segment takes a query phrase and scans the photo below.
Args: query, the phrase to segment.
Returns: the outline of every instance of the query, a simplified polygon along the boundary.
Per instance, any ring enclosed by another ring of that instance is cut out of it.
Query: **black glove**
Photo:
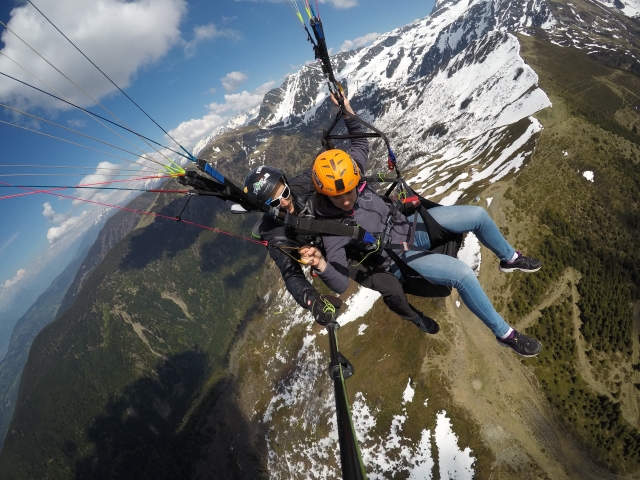
[[[323,294],[321,295],[316,292],[307,295],[307,306],[311,311],[317,323],[324,326],[329,323],[334,322],[339,310],[343,303],[343,301],[337,297],[330,295]]]

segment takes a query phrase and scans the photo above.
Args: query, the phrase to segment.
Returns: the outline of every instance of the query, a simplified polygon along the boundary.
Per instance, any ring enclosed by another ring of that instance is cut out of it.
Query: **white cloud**
[[[16,284],[26,276],[27,270],[25,269],[19,269],[14,277],[14,278],[7,280],[3,285],[4,288],[10,288]]]
[[[198,141],[209,134],[217,127],[223,124],[230,119],[232,115],[240,111],[248,109],[260,103],[268,91],[274,87],[275,82],[271,81],[260,86],[252,92],[245,91],[238,93],[224,95],[225,103],[212,103],[208,105],[209,112],[203,117],[199,119],[193,119],[182,123],[177,127],[169,132],[171,136],[177,140],[181,145],[193,145]]]
[[[82,227],[83,221],[88,212],[84,210],[80,215],[66,219],[59,226],[50,228],[47,233],[47,238],[50,244],[52,244],[71,232],[78,228],[80,229],[74,237],[74,238],[87,229]]]
[[[64,221],[68,218],[68,215],[56,213],[53,208],[49,202],[45,202],[43,205],[44,209],[42,215],[49,220],[56,223],[60,223]]]
[[[233,71],[228,73],[222,78],[220,80],[226,92],[233,92],[243,83],[249,78],[246,74],[237,71]]]
[[[330,4],[334,7],[340,9],[346,9],[351,8],[358,5],[358,0],[319,0],[319,3],[326,3]],[[265,2],[268,3],[281,3],[286,0],[235,0],[238,1]]]
[[[222,29],[213,24],[208,24],[201,26],[196,26],[194,29],[194,35],[191,41],[184,43],[184,50],[186,55],[190,57],[194,55],[197,47],[201,43],[207,40],[211,40],[216,38],[225,37],[235,39],[241,39],[241,33],[232,29]]]
[[[80,119],[72,119],[67,121],[67,123],[70,127],[78,129],[79,128],[84,128],[87,124],[86,120]]]
[[[335,8],[342,9],[346,9],[351,8],[359,4],[357,0],[320,0],[320,3],[328,3],[335,7]]]
[[[141,67],[156,62],[174,45],[180,41],[179,25],[186,11],[186,0],[137,0],[125,2],[121,0],[80,1],[74,0],[40,0],[37,7],[116,83],[123,88],[129,86],[133,77]],[[76,84],[81,85],[95,98],[102,97],[117,89],[105,78],[29,4],[12,9],[8,24],[10,28],[57,68],[69,76]],[[20,63],[25,68],[60,92],[72,102],[86,106],[93,103],[9,31],[4,29],[0,39],[4,42],[2,53]],[[41,107],[51,109],[67,109],[71,107],[35,91],[14,81],[7,80],[0,83],[0,100],[26,108]],[[39,84],[36,80],[4,56],[0,56],[0,71],[32,84]]]
[[[51,195],[56,196],[63,201],[71,200],[71,209],[65,214],[57,213],[48,201],[43,204],[43,216],[57,225],[47,230],[47,238],[50,244],[69,245],[89,228],[105,210],[126,203],[135,193],[131,191],[121,190],[105,190],[85,188],[79,189],[52,190]],[[96,168],[96,172],[85,176],[78,185],[102,187],[103,186],[114,187],[152,188],[159,180],[136,181],[131,183],[117,176],[121,171],[121,166],[107,162],[100,162]],[[129,178],[136,178],[156,174],[152,172],[141,170],[139,174]],[[78,207],[82,207],[82,211],[78,214]],[[114,179],[118,183],[111,183]]]
[[[345,40],[343,44],[339,47],[339,52],[344,52],[359,48],[369,44],[376,40],[381,34],[375,33],[369,33],[365,35],[357,38],[353,40]]]

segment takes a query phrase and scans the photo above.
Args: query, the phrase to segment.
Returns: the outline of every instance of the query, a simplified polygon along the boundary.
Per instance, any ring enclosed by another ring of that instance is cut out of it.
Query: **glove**
[[[317,323],[324,326],[329,323],[334,322],[339,310],[343,303],[343,301],[337,297],[330,295],[323,294],[321,295],[315,292],[307,296],[307,306],[311,311]]]

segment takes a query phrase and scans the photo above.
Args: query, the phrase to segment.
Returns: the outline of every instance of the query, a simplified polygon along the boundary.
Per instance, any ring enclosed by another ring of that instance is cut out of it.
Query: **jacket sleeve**
[[[348,263],[345,248],[351,239],[346,237],[328,236],[324,236],[323,241],[325,252],[325,257],[327,264],[325,270],[317,274],[330,289],[339,294],[344,293],[349,285],[349,274]]]
[[[277,248],[269,248],[269,254],[279,268],[287,289],[299,305],[305,308],[309,308],[306,303],[307,296],[311,293],[317,292],[305,276],[299,263]]]
[[[258,236],[267,241],[267,247],[270,255],[279,269],[288,291],[294,298],[298,304],[304,308],[309,308],[306,304],[306,299],[310,293],[317,292],[307,279],[299,263],[282,250],[278,249],[276,245],[286,240],[282,227],[265,214],[261,218],[254,228]]]
[[[368,138],[357,138],[355,139],[351,139],[351,144],[349,153],[359,166],[362,174],[365,175],[369,151],[369,142]],[[366,133],[366,129],[363,125],[356,121],[347,117],[344,117],[345,125],[349,134]]]

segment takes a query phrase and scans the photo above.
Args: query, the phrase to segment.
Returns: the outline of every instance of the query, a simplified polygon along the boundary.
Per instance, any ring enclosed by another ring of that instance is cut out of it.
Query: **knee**
[[[455,286],[458,290],[463,289],[468,289],[477,285],[479,285],[477,278],[474,271],[467,265],[464,262],[460,261],[460,263],[454,271],[452,272],[454,276],[455,280]]]
[[[477,206],[469,206],[469,216],[473,218],[475,222],[479,225],[487,221],[492,221],[486,210],[481,207]]]

